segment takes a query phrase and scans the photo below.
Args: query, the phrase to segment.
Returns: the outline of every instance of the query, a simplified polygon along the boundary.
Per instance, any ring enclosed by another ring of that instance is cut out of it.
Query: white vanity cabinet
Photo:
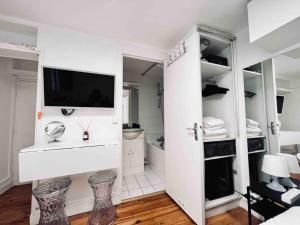
[[[139,136],[134,139],[123,139],[123,151],[122,149],[123,155],[123,175],[127,175],[135,173],[139,173],[144,172],[144,150],[145,146],[144,137],[144,132],[142,132]]]

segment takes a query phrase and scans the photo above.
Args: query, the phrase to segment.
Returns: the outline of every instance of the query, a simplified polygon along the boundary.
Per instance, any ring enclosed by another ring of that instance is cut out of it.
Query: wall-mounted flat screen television
[[[83,72],[60,69],[44,67],[43,69],[44,91],[44,102],[45,106],[54,106],[63,108],[66,107],[89,107],[110,108],[114,108],[115,79],[115,76],[111,75],[98,74]]]
[[[284,100],[284,96],[277,96],[277,113],[280,114],[282,113],[283,109]]]

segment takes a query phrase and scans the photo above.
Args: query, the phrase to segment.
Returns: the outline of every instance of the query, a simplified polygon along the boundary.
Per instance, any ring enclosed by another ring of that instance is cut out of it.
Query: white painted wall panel
[[[60,140],[64,141],[77,140],[82,140],[83,131],[78,124],[80,122],[86,126],[92,120],[90,131],[90,140],[102,139],[114,139],[121,143],[122,135],[122,85],[123,81],[122,70],[122,54],[120,45],[117,41],[102,38],[56,27],[48,26],[39,27],[37,46],[41,51],[40,64],[38,76],[37,110],[43,113],[42,119],[36,121],[36,143],[44,143],[47,141],[43,129],[48,122],[56,120],[62,121],[66,127],[66,131]],[[71,117],[63,117],[58,108],[48,108],[43,106],[43,86],[41,68],[43,66],[55,67],[97,73],[112,74],[116,76],[115,83],[115,109],[104,110],[102,109],[90,109],[84,108],[77,110]],[[91,210],[92,194],[89,190],[90,188],[87,182],[88,174],[82,174],[71,177],[73,183],[67,195],[66,210],[69,215],[89,210]],[[121,199],[121,171],[119,168],[117,178],[115,182],[113,194],[115,203],[119,203]],[[37,220],[39,213],[36,209],[37,203],[33,199],[31,219],[31,223]],[[82,164],[90,162],[82,157]],[[122,150],[120,145],[118,149],[119,153]]]

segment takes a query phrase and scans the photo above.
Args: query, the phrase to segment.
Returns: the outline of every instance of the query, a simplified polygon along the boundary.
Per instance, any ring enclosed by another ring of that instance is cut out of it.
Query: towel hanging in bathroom
[[[216,94],[226,94],[229,89],[217,86],[218,85],[212,84],[207,84],[202,92],[202,96],[205,97]]]

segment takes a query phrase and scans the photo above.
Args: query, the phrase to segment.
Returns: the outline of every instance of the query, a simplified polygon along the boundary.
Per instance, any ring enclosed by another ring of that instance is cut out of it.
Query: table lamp
[[[276,153],[277,156],[284,157],[286,160],[288,168],[290,173],[294,173],[298,174],[300,173],[300,169],[297,158],[296,156],[290,154],[280,153]],[[279,182],[283,185],[289,187],[296,188],[297,186],[298,185],[294,184],[290,178],[280,178]]]
[[[272,155],[264,155],[262,169],[263,172],[272,176],[272,182],[266,186],[273,190],[281,192],[285,192],[286,190],[278,181],[278,177],[290,177],[290,172],[285,158],[280,156]]]

